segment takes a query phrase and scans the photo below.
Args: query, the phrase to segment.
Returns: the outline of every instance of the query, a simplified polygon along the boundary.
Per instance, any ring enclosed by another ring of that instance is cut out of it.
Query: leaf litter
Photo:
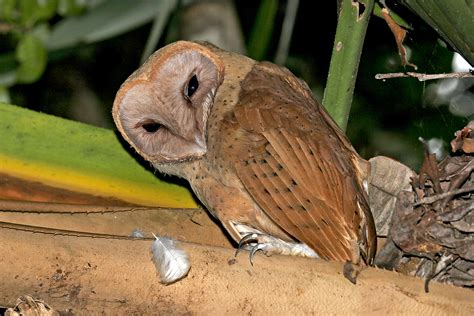
[[[433,280],[463,287],[474,289],[474,148],[470,145],[474,142],[473,123],[473,120],[466,127],[455,133],[456,137],[451,143],[454,154],[438,162],[434,154],[426,152],[424,162],[418,174],[411,178],[411,189],[399,192],[392,212],[390,226],[385,245],[379,252],[376,262],[378,266],[421,277],[425,280],[425,291],[428,291],[429,282]]]

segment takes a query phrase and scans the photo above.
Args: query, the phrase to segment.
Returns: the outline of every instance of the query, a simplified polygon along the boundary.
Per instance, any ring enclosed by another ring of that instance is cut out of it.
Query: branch
[[[431,204],[439,200],[452,196],[473,191],[474,191],[474,186],[470,186],[463,188],[443,193],[428,197],[423,198],[418,202],[413,204],[413,206],[418,206],[424,204]]]
[[[376,74],[374,79],[383,80],[395,78],[404,78],[409,77],[416,78],[421,82],[429,80],[441,79],[446,78],[474,78],[474,73],[470,72],[455,72],[451,73],[433,74],[427,74],[412,72],[401,72],[397,73]]]
[[[361,54],[368,22],[373,10],[374,0],[343,0],[341,4],[335,38],[328,76],[326,86],[322,103],[331,116],[343,131],[345,131],[350,111],[358,69]]]
[[[21,232],[25,232],[37,234],[41,234],[55,236],[65,236],[74,237],[95,238],[110,239],[125,240],[135,240],[139,239],[148,240],[153,240],[153,237],[138,237],[123,235],[107,234],[101,233],[85,232],[73,230],[59,229],[44,227],[21,224],[12,223],[0,221],[0,230],[5,229],[14,231],[19,233]]]
[[[0,199],[0,212],[32,213],[67,213],[72,214],[76,213],[80,214],[101,213],[109,213],[132,212],[144,211],[173,212],[192,213],[197,209],[185,208],[165,208],[155,207],[133,206],[117,206],[111,205],[107,206],[99,205],[88,205],[76,204],[56,203],[44,202],[26,201],[4,200]]]
[[[147,210],[155,210],[158,208],[125,206],[113,206],[91,205],[72,204],[56,203],[42,202],[26,201],[4,200],[0,200],[0,211],[3,212],[37,213],[84,213],[88,214],[90,213],[127,212]]]
[[[361,314],[373,311],[398,314],[404,313],[413,314],[434,313],[459,314],[474,309],[471,290],[435,283],[431,284],[429,296],[421,294],[424,282],[420,279],[373,268],[365,269],[358,278],[356,287],[341,275],[343,263],[293,257],[256,255],[254,267],[249,264],[248,253],[234,257],[235,249],[214,247],[184,242],[180,244],[190,257],[192,267],[187,277],[175,284],[166,286],[160,284],[151,257],[150,240],[125,240],[66,236],[58,235],[54,236],[0,228],[0,252],[4,255],[0,261],[0,306],[14,306],[17,298],[26,293],[32,293],[58,311],[68,311],[75,314],[196,314]],[[395,298],[398,304],[392,304]]]

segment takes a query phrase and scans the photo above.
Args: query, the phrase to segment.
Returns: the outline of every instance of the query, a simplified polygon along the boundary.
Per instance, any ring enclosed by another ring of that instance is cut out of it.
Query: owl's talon
[[[246,235],[239,241],[239,242],[235,255],[236,258],[238,254],[243,247],[251,241],[256,240],[257,240],[258,236],[260,235],[256,233],[250,233]]]
[[[238,247],[239,245],[239,248],[243,247],[246,244],[251,241],[254,241],[258,239],[259,235],[263,235],[261,234],[254,233],[250,233],[246,235],[240,240]]]
[[[251,265],[253,266],[253,258],[256,253],[256,252],[261,251],[264,247],[264,245],[262,244],[257,244],[255,247],[254,245],[250,251],[249,257]]]
[[[306,244],[287,242],[267,234],[261,233],[253,232],[247,234],[240,240],[235,256],[237,256],[241,249],[245,247],[250,251],[249,257],[251,265],[253,266],[253,258],[257,251],[262,251],[266,256],[270,256],[274,254],[278,254],[299,256],[313,258],[318,258],[318,255],[310,248]]]

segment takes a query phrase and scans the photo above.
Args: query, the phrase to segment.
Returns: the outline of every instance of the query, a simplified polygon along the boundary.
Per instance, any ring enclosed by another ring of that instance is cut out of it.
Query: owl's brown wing
[[[369,264],[374,254],[375,236],[372,219],[364,193],[360,187],[353,162],[355,152],[345,138],[330,119],[325,111],[312,99],[308,88],[289,72],[270,63],[259,63],[248,75],[242,84],[240,99],[234,110],[235,118],[246,133],[247,137],[263,136],[265,140],[249,146],[241,152],[235,166],[238,175],[245,187],[265,213],[275,221],[279,226],[296,239],[310,246],[321,258],[342,261],[358,261],[359,252]]]

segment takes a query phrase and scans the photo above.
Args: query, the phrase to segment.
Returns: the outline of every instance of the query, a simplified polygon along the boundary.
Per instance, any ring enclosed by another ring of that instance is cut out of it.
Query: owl
[[[251,257],[259,250],[268,255],[279,254],[319,258],[365,265],[372,264],[376,247],[376,234],[364,187],[365,161],[360,158],[347,139],[322,106],[314,99],[308,86],[286,69],[268,62],[258,62],[241,55],[224,51],[208,43],[179,41],[158,50],[125,81],[117,93],[113,107],[113,117],[119,131],[135,150],[161,172],[186,179],[201,202],[240,246],[249,248]]]

